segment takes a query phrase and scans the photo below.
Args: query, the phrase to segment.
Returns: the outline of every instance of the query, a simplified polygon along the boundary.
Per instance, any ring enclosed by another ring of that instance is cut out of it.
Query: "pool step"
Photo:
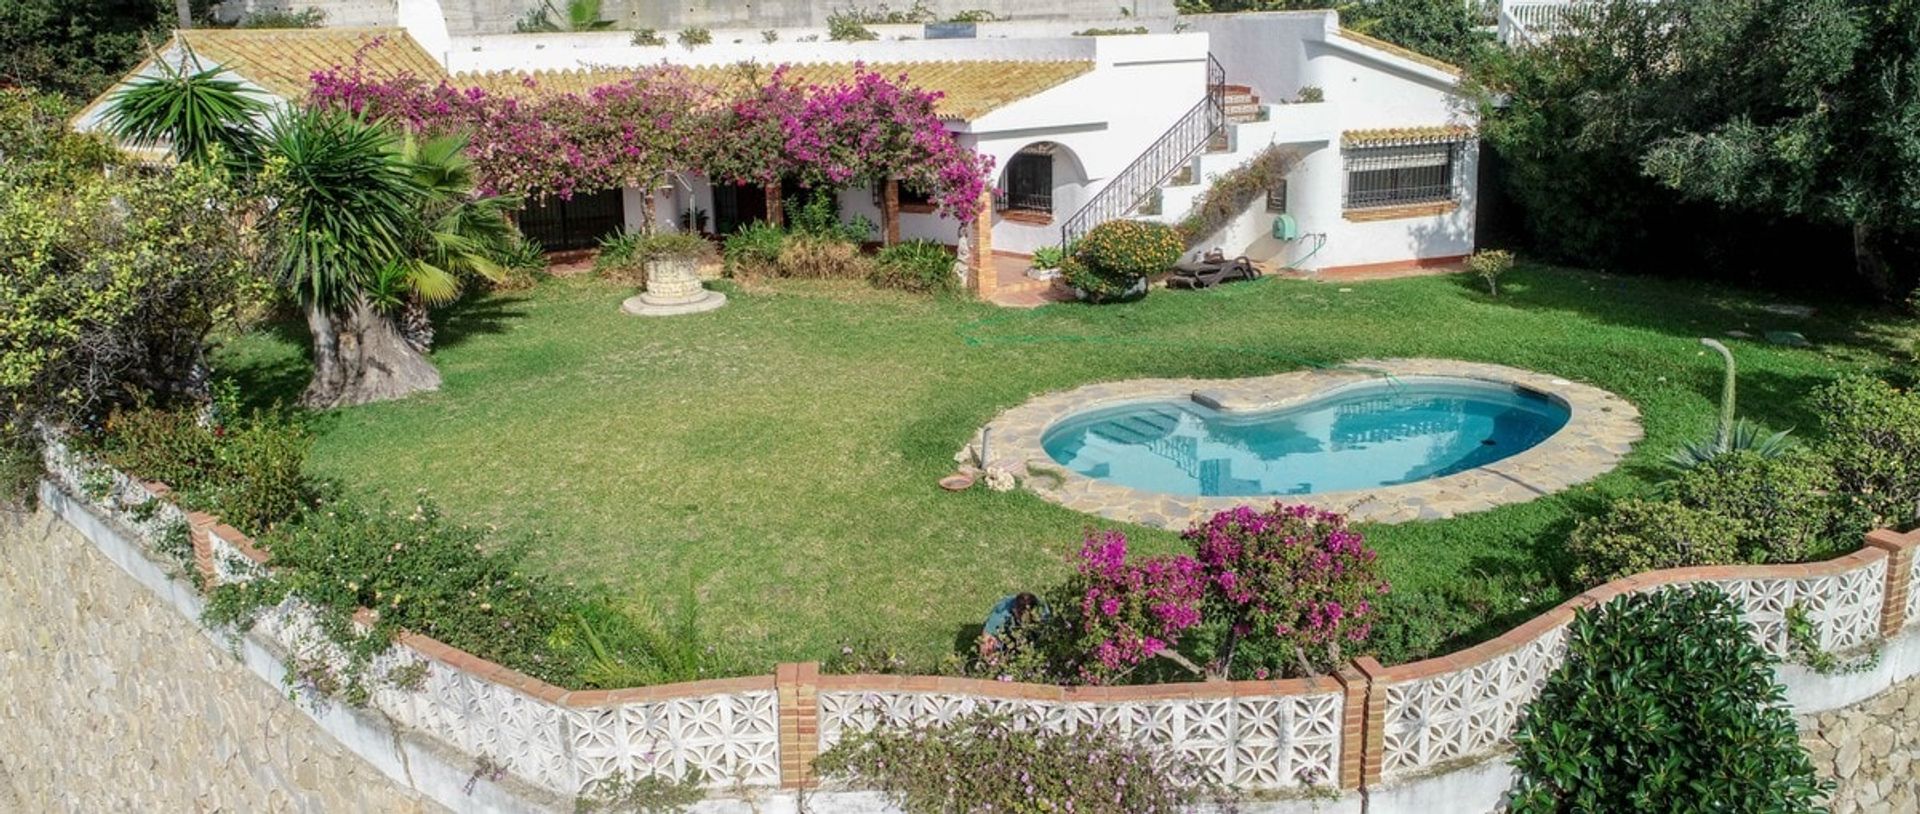
[[[1180,424],[1181,412],[1168,408],[1152,408],[1106,422],[1089,429],[1090,433],[1112,442],[1133,445],[1145,445],[1164,438],[1172,433]]]

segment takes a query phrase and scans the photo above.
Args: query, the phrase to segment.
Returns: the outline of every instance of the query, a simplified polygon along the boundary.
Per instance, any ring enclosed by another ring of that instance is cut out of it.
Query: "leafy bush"
[[[1466,261],[1467,270],[1479,277],[1485,282],[1492,296],[1498,296],[1498,281],[1514,266],[1514,258],[1509,251],[1495,249],[1475,251]]]
[[[1505,575],[1479,572],[1466,579],[1450,582],[1418,592],[1395,590],[1379,598],[1374,604],[1374,622],[1366,645],[1356,651],[1371,655],[1385,665],[1397,665],[1444,655],[1484,641],[1487,635],[1501,633],[1556,602],[1565,594],[1541,574]]]
[[[279,9],[260,10],[249,12],[236,23],[236,28],[247,29],[309,29],[322,27],[325,22],[325,13],[322,9],[310,7],[299,11]]]
[[[846,279],[867,280],[873,275],[873,262],[861,253],[857,245],[844,241],[803,233],[797,233],[786,236],[774,267],[778,276],[791,278]]]
[[[876,256],[872,281],[877,287],[898,289],[921,293],[945,292],[955,288],[958,280],[953,270],[955,255],[941,244],[926,240],[912,240],[882,249]]]
[[[1004,718],[975,713],[944,725],[848,733],[840,743],[817,758],[814,767],[827,779],[849,779],[878,790],[909,814],[945,814],[949,812],[1126,812],[1174,814],[1216,795],[1193,759],[1163,753],[1110,729],[1083,727],[1068,733],[1025,730]]]
[[[1318,86],[1303,86],[1297,91],[1296,103],[1319,103],[1324,101],[1325,97],[1324,90]]]
[[[837,42],[877,41],[878,35],[866,27],[860,15],[844,11],[829,13],[827,20],[829,40]]]
[[[1184,247],[1174,229],[1164,224],[1144,221],[1116,220],[1100,224],[1075,244],[1072,255],[1063,262],[1062,271],[1068,283],[1086,292],[1090,298],[1099,301],[1110,300],[1123,296],[1146,276],[1163,272],[1177,262]]]
[[[656,29],[649,28],[637,29],[631,39],[631,44],[640,47],[655,47],[667,45],[667,40],[659,35]]]
[[[715,647],[708,645],[699,621],[698,599],[690,584],[681,594],[672,616],[663,613],[650,600],[619,607],[602,598],[578,601],[548,642],[558,653],[571,654],[577,665],[573,673],[582,685],[603,688],[621,688],[700,680],[732,669]]]
[[[1574,579],[1585,586],[1651,570],[1688,566],[1734,564],[1740,560],[1738,541],[1746,530],[1738,520],[1671,501],[1631,499],[1614,504],[1607,513],[1580,521],[1568,541],[1568,552],[1575,562]]]
[[[873,233],[874,225],[863,217],[857,217],[850,221],[841,221],[838,197],[833,190],[823,187],[817,187],[809,191],[805,198],[787,211],[790,232],[854,243],[864,242]]]
[[[710,44],[712,40],[710,29],[695,26],[682,29],[675,38],[679,44],[685,47],[692,48],[697,46]]]
[[[118,412],[107,421],[97,449],[105,462],[132,475],[169,484],[183,505],[212,514],[226,523],[249,533],[263,533],[299,517],[319,494],[319,486],[302,471],[313,440],[305,427],[290,417],[276,411],[256,411],[242,416],[238,408],[229,404],[206,421],[193,409],[164,410],[147,408]]]
[[[1132,35],[1142,35],[1150,33],[1149,29],[1144,26],[1128,27],[1090,28],[1072,32],[1072,36],[1090,37]]]
[[[729,275],[777,274],[776,268],[787,234],[777,226],[761,221],[757,221],[742,227],[723,242],[723,253],[727,271]]]
[[[1733,602],[1714,587],[1688,587],[1621,596],[1600,609],[1582,609],[1570,627],[1566,662],[1549,677],[1537,699],[1529,704],[1514,736],[1516,780],[1509,807],[1515,812],[1608,811],[1733,811],[1816,812],[1824,790],[1799,740],[1794,717],[1773,674],[1771,659],[1756,643]]]
[[[1832,463],[1840,491],[1858,501],[1873,524],[1904,528],[1920,522],[1920,393],[1899,390],[1881,380],[1851,375],[1816,392],[1812,400],[1824,434],[1816,449]]]
[[[407,508],[367,508],[348,503],[330,503],[260,538],[260,545],[272,556],[272,575],[217,587],[206,612],[211,623],[247,628],[260,611],[277,605],[292,594],[316,607],[321,632],[345,650],[349,660],[338,680],[350,701],[364,698],[368,666],[402,629],[430,636],[449,645],[555,683],[569,682],[576,665],[552,651],[547,642],[566,622],[570,602],[562,591],[521,569],[526,540],[502,543],[484,530],[445,521],[432,501],[422,500]],[[354,626],[353,614],[363,606],[378,613],[372,629],[363,634]]]
[[[1742,563],[1788,563],[1828,558],[1858,546],[1859,537],[1869,530],[1870,519],[1855,511],[1853,499],[1842,494],[1831,464],[1817,455],[1801,452],[1782,457],[1770,457],[1752,452],[1736,452],[1720,456],[1685,473],[1675,484],[1676,499],[1691,507],[1739,522],[1740,528],[1736,543]]]
[[[1276,504],[1264,512],[1246,506],[1218,513],[1182,536],[1192,546],[1207,583],[1206,616],[1210,625],[1222,629],[1209,660],[1209,671],[1221,676],[1325,674],[1343,662],[1343,648],[1364,646],[1377,614],[1374,603],[1390,589],[1379,573],[1378,556],[1339,514],[1309,507]]]

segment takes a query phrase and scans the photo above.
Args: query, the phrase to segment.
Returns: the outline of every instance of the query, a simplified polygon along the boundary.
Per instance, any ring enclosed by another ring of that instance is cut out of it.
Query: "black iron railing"
[[[1206,148],[1226,129],[1224,67],[1209,53],[1206,96],[1183,116],[1132,163],[1118,174],[1062,225],[1061,246],[1065,248],[1100,224],[1133,213],[1165,182]]]

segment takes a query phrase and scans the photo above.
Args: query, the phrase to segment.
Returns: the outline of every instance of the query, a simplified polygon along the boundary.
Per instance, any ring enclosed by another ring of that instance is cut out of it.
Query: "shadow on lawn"
[[[1525,263],[1502,279],[1499,298],[1488,297],[1484,281],[1473,275],[1453,275],[1454,283],[1488,304],[1573,312],[1602,323],[1654,331],[1681,337],[1725,337],[1728,331],[1741,330],[1757,336],[1766,331],[1798,331],[1818,345],[1845,347],[1883,357],[1898,356],[1904,352],[1892,338],[1898,317],[1885,309],[1836,300],[1808,303],[1816,306],[1816,314],[1804,318],[1770,312],[1761,307],[1772,304],[1802,304],[1802,297],[1708,282],[1571,270],[1554,266]]]
[[[229,360],[220,372],[243,384],[240,389],[243,406],[252,409],[269,409],[293,405],[298,402],[311,378],[312,340],[303,315],[290,311],[275,316],[257,329],[297,349],[297,353],[258,359]],[[434,350],[438,351],[458,346],[477,337],[505,333],[508,324],[525,316],[525,296],[518,294],[484,294],[464,298],[433,315],[436,329]]]

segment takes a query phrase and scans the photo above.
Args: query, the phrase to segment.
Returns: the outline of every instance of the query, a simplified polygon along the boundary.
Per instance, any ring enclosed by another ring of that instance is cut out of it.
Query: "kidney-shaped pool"
[[[1051,425],[1041,437],[1042,448],[1054,461],[1081,475],[1155,493],[1209,496],[1305,495],[1403,484],[1465,472],[1517,454],[1541,443],[1567,425],[1571,408],[1557,397],[1522,386],[1453,377],[1410,377],[1367,382],[1342,388],[1305,402],[1262,412],[1222,412],[1188,398],[1136,401],[1071,415]]]

